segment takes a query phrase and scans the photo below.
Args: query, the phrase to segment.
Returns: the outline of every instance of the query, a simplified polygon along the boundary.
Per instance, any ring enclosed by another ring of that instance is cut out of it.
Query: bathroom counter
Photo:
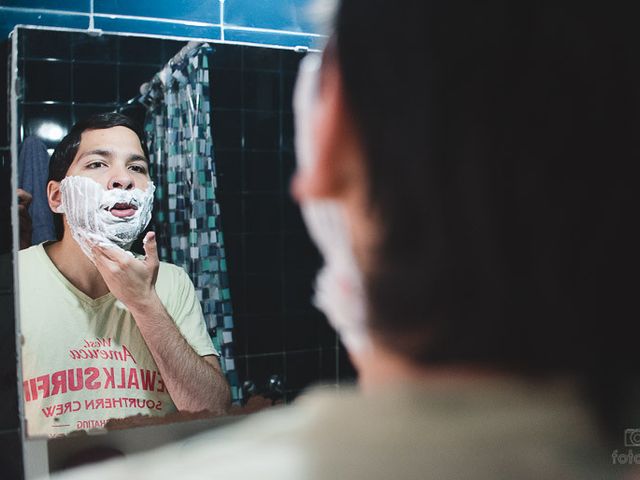
[[[163,417],[148,417],[138,416],[109,421],[104,429],[88,432],[82,431],[63,437],[46,440],[49,472],[54,472],[82,464],[95,462],[115,456],[128,455],[159,447],[168,443],[184,439],[204,431],[233,423],[250,414],[271,406],[272,401],[261,397],[252,397],[244,407],[232,406],[226,416],[212,416],[208,412],[188,413],[177,412]]]

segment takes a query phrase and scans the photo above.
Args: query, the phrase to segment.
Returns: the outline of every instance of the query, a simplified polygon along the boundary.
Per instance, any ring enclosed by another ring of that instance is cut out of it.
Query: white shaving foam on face
[[[93,260],[91,252],[91,247],[96,244],[107,247],[117,247],[127,250],[148,225],[153,207],[154,184],[150,181],[146,190],[136,189],[126,190],[117,188],[108,190],[91,178],[80,176],[70,176],[63,179],[60,185],[62,200],[57,213],[64,213],[73,237],[88,257]],[[128,217],[117,217],[109,211],[118,203],[130,204],[136,213]]]
[[[367,326],[366,298],[363,278],[354,255],[348,222],[342,206],[338,202],[330,200],[306,200],[301,203],[302,215],[310,235],[322,254],[325,263],[316,278],[314,304],[324,312],[332,326],[336,329],[348,350],[352,353],[359,353],[371,350],[372,345]],[[318,160],[315,150],[314,125],[321,60],[318,54],[309,54],[301,62],[294,92],[295,143],[297,164],[301,172],[312,170]]]

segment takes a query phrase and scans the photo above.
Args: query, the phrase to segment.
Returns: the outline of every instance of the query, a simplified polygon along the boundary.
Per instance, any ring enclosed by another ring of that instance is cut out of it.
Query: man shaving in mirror
[[[222,372],[191,281],[181,268],[159,261],[154,232],[147,233],[143,241],[145,257],[136,257],[128,250],[150,222],[155,187],[149,177],[148,152],[136,125],[125,116],[110,113],[95,115],[75,125],[57,147],[50,162],[47,194],[50,207],[56,214],[56,225],[59,241],[35,246],[19,253],[21,332],[23,336],[23,378],[25,413],[29,435],[55,435],[101,427],[111,418],[122,418],[139,414],[159,416],[175,411],[210,411],[216,414],[224,413],[229,403],[229,388]]]

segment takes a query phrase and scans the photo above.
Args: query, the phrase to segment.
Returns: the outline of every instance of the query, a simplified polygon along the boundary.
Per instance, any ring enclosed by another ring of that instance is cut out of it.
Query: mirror
[[[23,176],[30,155],[46,158],[75,122],[93,113],[118,111],[144,123],[151,149],[150,175],[157,187],[151,229],[157,232],[160,260],[179,266],[189,276],[206,321],[206,332],[220,356],[220,364],[231,391],[233,403],[230,413],[246,413],[268,405],[290,401],[310,385],[352,379],[354,374],[342,347],[321,314],[311,306],[311,285],[321,260],[307,235],[298,210],[287,191],[294,164],[291,98],[298,63],[303,54],[292,50],[218,43],[195,47],[178,40],[19,27],[14,31],[16,64],[15,127],[14,165]],[[66,357],[67,366],[23,373],[23,396],[26,405],[45,396],[58,398],[33,412],[67,427],[53,427],[65,432],[103,427],[105,415],[92,418],[92,411],[118,411],[122,405],[132,406],[124,420],[110,424],[115,429],[148,423],[149,413],[170,422],[195,416],[171,412],[164,398],[142,401],[128,390],[146,390],[167,396],[167,387],[156,370],[141,367],[129,344],[109,335],[81,335],[73,342],[63,340],[77,334],[73,317],[66,318],[54,336],[41,334],[45,329],[36,327],[59,305],[45,302],[36,318],[27,318],[27,311],[18,312],[19,332],[24,334],[23,363],[26,369],[32,358]],[[157,74],[168,65],[177,69],[165,70],[175,82],[161,96]],[[18,267],[18,279],[24,294],[27,290],[29,270]],[[33,290],[19,302],[26,309],[39,302]],[[101,394],[79,400],[72,394],[85,388]],[[110,365],[80,366],[94,357],[103,357]],[[131,249],[143,254],[140,241]],[[188,116],[180,105],[192,108]],[[144,418],[133,416],[137,407]]]

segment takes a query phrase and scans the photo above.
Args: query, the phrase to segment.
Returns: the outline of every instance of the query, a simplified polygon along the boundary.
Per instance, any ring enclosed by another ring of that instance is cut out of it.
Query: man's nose
[[[117,188],[127,190],[133,189],[135,186],[134,181],[131,175],[125,172],[121,172],[111,177],[109,184],[109,189],[115,189]]]

